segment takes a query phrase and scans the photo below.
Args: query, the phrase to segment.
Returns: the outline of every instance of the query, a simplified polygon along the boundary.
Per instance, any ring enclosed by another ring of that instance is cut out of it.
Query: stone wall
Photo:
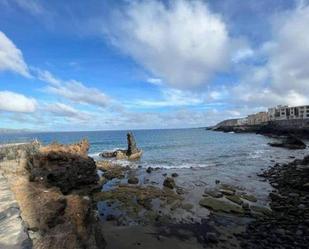
[[[27,163],[27,159],[29,155],[36,153],[39,149],[40,145],[37,141],[30,143],[8,144],[0,145],[0,170],[3,174],[10,173],[17,173],[25,168],[25,164]]]

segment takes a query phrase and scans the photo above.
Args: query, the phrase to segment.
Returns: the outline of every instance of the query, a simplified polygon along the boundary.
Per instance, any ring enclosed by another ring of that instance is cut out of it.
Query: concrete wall
[[[22,170],[24,170],[24,167],[27,162],[28,155],[37,152],[40,146],[41,145],[37,142],[32,142],[34,143],[14,144],[9,144],[1,145],[0,143],[0,172],[5,173],[3,174],[10,173],[16,173]]]

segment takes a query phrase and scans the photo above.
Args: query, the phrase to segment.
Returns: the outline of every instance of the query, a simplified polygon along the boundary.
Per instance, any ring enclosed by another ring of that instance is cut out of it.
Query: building
[[[237,119],[237,125],[242,126],[242,125],[246,125],[248,122],[247,116],[246,118],[243,118]]]
[[[269,117],[267,112],[258,112],[260,113],[252,114],[253,115],[248,115],[247,120],[247,124],[250,125],[259,125],[265,123],[269,121]]]
[[[276,106],[278,107],[269,108],[268,111],[268,117],[270,121],[279,120],[284,120],[303,119],[309,119],[309,106],[298,106],[294,107],[282,106]]]

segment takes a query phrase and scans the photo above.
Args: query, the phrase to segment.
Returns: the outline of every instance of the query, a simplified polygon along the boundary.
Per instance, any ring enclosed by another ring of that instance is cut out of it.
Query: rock
[[[272,212],[269,208],[260,206],[251,205],[250,208],[252,212],[257,213],[258,213],[268,216],[272,214]]]
[[[128,159],[127,154],[126,156],[126,151],[122,150],[119,150],[115,152],[115,156],[117,160],[124,160]]]
[[[175,182],[173,178],[168,177],[164,180],[163,185],[166,187],[172,189],[175,187],[176,187],[176,186]]]
[[[241,197],[242,198],[251,202],[257,202],[257,198],[255,196],[248,194],[242,194]]]
[[[114,215],[110,214],[106,216],[106,221],[112,221],[116,219],[116,217]]]
[[[174,177],[178,177],[178,174],[176,173],[172,173],[171,176]]]
[[[219,190],[222,194],[227,195],[234,195],[235,194],[235,190],[228,189],[222,188]]]
[[[303,183],[303,188],[309,189],[309,182],[304,184]]]
[[[216,234],[214,233],[209,232],[206,234],[206,238],[205,238],[208,242],[213,243],[218,243],[219,242]]]
[[[142,154],[142,150],[140,150],[137,148],[135,140],[133,135],[130,131],[127,135],[127,140],[128,146],[127,150],[105,151],[107,152],[101,152],[100,156],[107,158],[112,158],[114,157],[119,160],[137,160],[141,158]]]
[[[215,180],[215,184],[219,184],[220,182],[220,180]]]
[[[209,208],[215,211],[220,211],[228,213],[234,213],[243,214],[244,212],[244,210],[240,207],[233,204],[227,202],[223,200],[211,197],[206,197],[202,199],[201,199],[199,203],[200,205],[204,207]]]
[[[193,204],[189,203],[184,203],[180,206],[187,211],[191,211],[189,210],[193,209],[194,205],[193,207]]]
[[[153,168],[152,167],[148,167],[146,170],[146,172],[150,174],[153,170]]]
[[[96,165],[93,159],[89,157],[86,157],[75,154],[59,151],[61,152],[57,152],[53,150],[49,152],[38,153],[30,157],[26,168],[29,172],[31,180],[43,183],[47,186],[55,186],[60,188],[63,193],[67,193],[71,190],[80,188],[85,185],[96,184],[99,179],[96,170]]]
[[[204,193],[207,195],[209,195],[214,198],[219,198],[223,197],[223,195],[220,191],[214,190],[209,190],[205,189]]]
[[[301,140],[297,137],[293,135],[289,135],[289,136],[284,139],[283,138],[280,142],[268,143],[268,144],[273,147],[280,147],[290,149],[304,149],[306,148],[306,144]]]
[[[243,202],[239,196],[235,195],[230,195],[225,197],[227,198],[227,199],[239,205],[241,205]]]
[[[185,193],[184,189],[180,187],[176,187],[176,193],[180,195],[186,194]]]
[[[109,158],[116,157],[116,152],[113,152],[108,151],[100,153],[100,156],[105,158]]]
[[[129,132],[127,135],[127,139],[128,147],[127,154],[130,155],[135,154],[140,152],[136,145],[136,143],[132,132]]]
[[[128,183],[131,184],[138,184],[139,180],[137,177],[131,177],[128,179]]]

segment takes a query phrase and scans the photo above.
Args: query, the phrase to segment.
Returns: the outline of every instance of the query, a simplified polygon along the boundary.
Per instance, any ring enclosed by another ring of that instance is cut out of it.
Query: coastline
[[[29,173],[24,168],[16,167],[13,172],[4,172],[10,181],[11,187],[20,205],[23,219],[30,237],[34,243],[34,248],[56,248],[64,242],[65,237],[60,236],[67,224],[73,223],[72,232],[73,240],[68,241],[74,248],[78,248],[78,244],[74,244],[75,234],[85,243],[90,243],[87,248],[103,248],[114,249],[147,247],[148,248],[181,248],[186,249],[193,248],[255,248],[249,246],[262,238],[263,229],[258,228],[261,221],[263,225],[277,225],[273,221],[277,219],[277,212],[273,207],[273,190],[270,194],[270,207],[240,185],[227,183],[216,179],[195,181],[193,185],[184,185],[183,176],[190,177],[191,173],[197,172],[207,174],[207,169],[190,169],[134,168],[123,165],[118,165],[109,161],[96,161],[94,167],[98,170],[100,178],[95,188],[86,185],[63,195],[62,190],[63,182],[56,181],[57,185],[44,186],[44,181],[40,183],[29,181]],[[259,175],[261,185],[265,183],[264,176],[270,179],[274,189],[278,188],[277,182],[281,175],[277,173],[278,179],[273,179],[273,173]],[[76,153],[83,155],[87,150],[82,143],[71,145]],[[308,160],[298,161],[289,164],[292,168],[304,163],[308,164]],[[38,214],[43,218],[40,224],[33,225]],[[11,161],[19,164],[25,162],[26,158]],[[56,241],[50,240],[57,234],[61,237]],[[301,171],[293,169],[294,177]],[[295,206],[293,210],[296,214],[299,207]],[[64,248],[70,248],[68,244],[63,244]],[[305,201],[305,211],[309,204]],[[264,244],[262,248],[272,248]],[[307,231],[301,230],[306,237]],[[60,148],[51,144],[51,148]],[[288,193],[286,198],[293,198]],[[288,189],[292,193],[296,192],[292,189]],[[43,198],[43,202],[35,198]],[[271,167],[267,172],[273,172]],[[74,181],[71,186],[75,189]],[[36,214],[35,210],[42,210]],[[308,245],[306,239],[303,244]],[[93,238],[94,233],[98,239]]]

